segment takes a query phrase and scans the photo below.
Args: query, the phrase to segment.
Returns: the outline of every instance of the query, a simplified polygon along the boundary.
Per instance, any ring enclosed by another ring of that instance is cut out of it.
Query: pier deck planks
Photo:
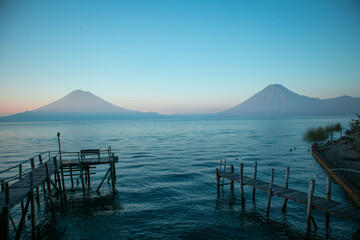
[[[9,186],[9,201],[10,199],[9,207],[11,208],[22,200],[26,198],[28,193],[30,190],[30,176],[26,174],[23,178],[15,182]],[[38,187],[46,181],[46,170],[45,163],[36,167],[33,171],[33,184],[34,188]],[[92,165],[105,164],[109,164],[111,159],[112,160],[117,163],[117,158],[111,157],[112,158],[106,157],[102,157],[98,158],[88,158],[82,161],[81,164],[87,166]],[[70,160],[63,161],[62,167],[76,166],[80,165],[79,159],[70,159]],[[0,191],[0,213],[2,212],[2,208],[5,204],[5,191]],[[55,170],[55,165],[53,161],[47,161],[50,176],[54,174],[56,169]]]
[[[314,209],[318,209],[322,211],[355,221],[360,223],[360,209],[356,207],[351,206],[331,200],[317,196],[313,196],[312,206]],[[272,195],[282,197],[302,204],[307,205],[308,198],[308,194],[306,193],[291,189],[276,185],[272,184]],[[257,189],[268,193],[269,189],[269,183],[260,180],[245,176],[243,176],[243,184]],[[222,172],[219,177],[225,178],[232,181],[240,183],[240,174]]]

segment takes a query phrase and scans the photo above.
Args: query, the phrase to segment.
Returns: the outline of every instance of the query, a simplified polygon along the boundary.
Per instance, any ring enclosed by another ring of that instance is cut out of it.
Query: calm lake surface
[[[315,195],[326,196],[326,173],[307,150],[312,146],[301,139],[305,128],[339,122],[347,129],[351,118],[290,118],[286,119],[207,119],[156,120],[106,121],[30,123],[0,123],[0,171],[44,151],[58,151],[56,133],[61,132],[62,151],[77,151],[81,149],[94,148],[106,149],[109,145],[118,156],[116,194],[112,191],[110,185],[105,184],[98,194],[96,189],[107,170],[105,166],[97,168],[97,174],[92,176],[92,187],[84,194],[80,185],[70,189],[70,182],[66,183],[68,190],[68,204],[61,209],[59,199],[54,196],[56,207],[56,220],[52,220],[49,204],[41,204],[36,220],[45,239],[307,239],[350,239],[355,231],[360,227],[358,223],[332,216],[329,230],[325,226],[325,214],[317,210],[312,211],[318,226],[316,232],[306,233],[306,206],[289,201],[286,214],[281,212],[283,198],[272,197],[270,217],[266,217],[267,194],[257,191],[256,202],[252,202],[252,188],[245,187],[246,206],[241,206],[239,185],[235,185],[235,191],[231,193],[230,186],[224,186],[220,196],[217,196],[215,170],[219,165],[221,159],[227,159],[227,163],[235,165],[235,171],[239,171],[240,163],[244,163],[244,174],[253,176],[253,162],[258,161],[258,179],[269,181],[271,168],[275,169],[274,184],[285,185],[286,166],[290,166],[290,187],[307,193],[310,179],[315,179]],[[337,201],[352,204],[340,187],[332,183],[332,198]],[[28,239],[31,235],[29,219],[21,238]],[[20,217],[20,208],[16,207],[10,212],[17,223]],[[15,232],[11,229],[12,237]]]

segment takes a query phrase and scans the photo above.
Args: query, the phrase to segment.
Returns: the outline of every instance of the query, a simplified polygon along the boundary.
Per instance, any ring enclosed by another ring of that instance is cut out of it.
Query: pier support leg
[[[103,183],[110,172],[110,167],[107,172],[101,182],[96,191],[99,192],[100,189]]]
[[[15,231],[16,233],[17,231],[17,229],[15,224],[10,214],[10,211],[9,213],[9,218],[12,224]]]
[[[310,184],[308,193],[308,197],[307,214],[307,231],[311,231],[311,221],[312,199],[314,191],[315,184],[315,180],[312,179],[310,182]]]
[[[31,225],[32,239],[35,240],[36,238],[36,231],[35,214],[35,202],[33,188],[34,190],[33,181],[33,174],[34,173],[30,172],[30,190],[28,194],[28,198],[30,199],[31,209]]]
[[[65,184],[64,174],[62,162],[60,161],[61,166],[60,167],[62,182],[62,188],[64,199],[66,205],[67,203],[67,197],[66,193]]]
[[[5,183],[3,187],[4,187],[5,195],[5,203],[6,205],[2,207],[2,213],[0,216],[0,239],[8,240],[9,238],[9,201],[9,184],[7,183]]]
[[[216,173],[217,187],[217,194],[220,195],[220,179],[219,170],[220,169],[216,168]]]
[[[87,170],[87,175],[88,183],[88,187],[89,189],[91,184],[90,179],[90,168],[88,165]]]
[[[274,174],[274,170],[272,167],[271,172],[271,177],[269,186],[268,195],[268,202],[267,207],[266,216],[269,217],[270,209],[271,200],[272,194],[272,189]]]
[[[331,183],[330,176],[327,176],[327,189],[326,198],[329,200],[331,200]],[[330,218],[330,213],[327,212],[326,215],[325,224],[327,228],[329,228]]]
[[[113,190],[114,192],[115,190],[115,184],[114,175],[114,171],[112,162],[112,158],[110,161],[110,172],[111,182]]]
[[[2,214],[0,216],[0,239],[8,240],[9,238],[9,210],[8,206],[4,206],[3,208],[2,206]]]
[[[244,196],[243,185],[244,185],[243,180],[243,168],[244,164],[242,162],[240,165],[240,181],[241,197],[241,201],[243,205],[245,200],[244,198]]]
[[[288,188],[289,174],[289,169],[291,168],[287,167],[286,172],[286,179],[285,186],[286,190]],[[286,211],[286,207],[288,199],[286,198],[285,198],[281,211],[285,212]]]
[[[224,171],[223,171],[225,174],[226,170],[226,158],[224,161]],[[222,185],[223,188],[225,182],[225,178],[223,178]]]
[[[85,186],[83,172],[83,167],[81,163],[80,164],[80,175],[83,191],[84,193],[85,191]]]
[[[37,234],[37,240],[41,240],[40,227],[38,226],[36,226]]]
[[[234,182],[235,181],[231,180],[231,191],[234,191]],[[230,165],[230,169],[231,173],[234,173],[234,166],[232,165]]]
[[[46,171],[46,179],[48,190],[48,198],[49,198],[52,211],[53,218],[55,219],[55,214],[54,207],[51,194],[51,190],[50,177],[47,163],[45,163]]]
[[[113,165],[114,179],[115,183],[116,181],[116,177],[117,179],[116,172],[116,168],[115,161],[113,160],[112,163],[113,161]],[[114,153],[112,153],[112,154],[112,159],[115,159],[114,158]]]
[[[40,206],[40,198],[39,189],[40,188],[36,187],[36,201],[39,208]]]
[[[20,236],[23,228],[25,224],[25,219],[30,203],[30,198],[28,194],[26,205],[23,212],[22,211],[22,215],[18,228],[17,233],[15,239],[16,240],[20,239]]]
[[[257,163],[255,160],[254,165],[254,180],[256,180],[257,176]],[[253,191],[253,202],[255,202],[255,195],[256,189],[254,186]]]
[[[60,132],[57,133],[58,143],[60,159],[60,168],[57,164],[56,167],[57,175],[59,182],[60,182],[60,180],[59,167],[60,169],[61,175],[62,189],[61,187],[61,183],[60,183],[59,184],[60,195],[62,194],[64,198],[65,203],[67,203],[67,199],[65,187],[65,183],[63,170],[62,155],[61,147],[60,136]],[[62,202],[62,199],[61,200]]]
[[[61,181],[59,171],[59,169],[56,157],[54,159],[55,171],[55,175],[57,178],[57,180],[59,192],[61,202],[61,206],[63,206],[64,203],[63,198],[63,194]],[[56,182],[55,183],[56,185]]]
[[[36,239],[36,235],[35,218],[35,201],[33,192],[29,192],[28,198],[29,196],[31,203],[31,223],[32,239],[34,240]]]
[[[74,186],[73,179],[72,166],[68,167],[70,168],[70,173],[71,183],[72,189]]]

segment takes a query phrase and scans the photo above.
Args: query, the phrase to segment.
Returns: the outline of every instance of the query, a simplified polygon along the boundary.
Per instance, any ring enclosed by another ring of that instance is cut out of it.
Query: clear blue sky
[[[78,0],[64,1],[44,1],[1,0],[0,5],[0,115],[32,110],[56,100],[76,89],[89,91],[116,105],[130,109],[163,113],[200,113],[221,111],[240,103],[270,84],[279,83],[295,92],[312,97],[329,98],[344,95],[360,97],[360,2],[356,0],[296,0],[200,1],[191,0],[103,1]]]

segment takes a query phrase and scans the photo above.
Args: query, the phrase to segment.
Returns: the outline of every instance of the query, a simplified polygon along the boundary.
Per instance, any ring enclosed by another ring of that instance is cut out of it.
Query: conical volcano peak
[[[269,85],[260,92],[293,92],[291,91],[282,85],[280,84],[271,84]]]
[[[76,90],[71,92],[62,98],[54,102],[33,111],[36,112],[47,112],[70,113],[122,113],[126,112],[128,113],[132,111],[116,106],[104,100],[88,91]]]
[[[264,89],[267,89],[276,88],[281,89],[288,89],[283,86],[284,85],[278,84],[271,84],[269,85]]]
[[[83,97],[86,96],[93,96],[97,97],[89,91],[84,91],[80,89],[77,90],[75,90],[66,95],[65,97],[72,96],[72,97],[75,96]]]
[[[296,116],[313,116],[352,115],[358,111],[360,99],[358,98],[346,97],[334,98],[336,99],[321,100],[317,98],[312,98],[301,95],[291,91],[280,84],[271,84],[242,103],[219,114],[231,116],[262,117]]]

